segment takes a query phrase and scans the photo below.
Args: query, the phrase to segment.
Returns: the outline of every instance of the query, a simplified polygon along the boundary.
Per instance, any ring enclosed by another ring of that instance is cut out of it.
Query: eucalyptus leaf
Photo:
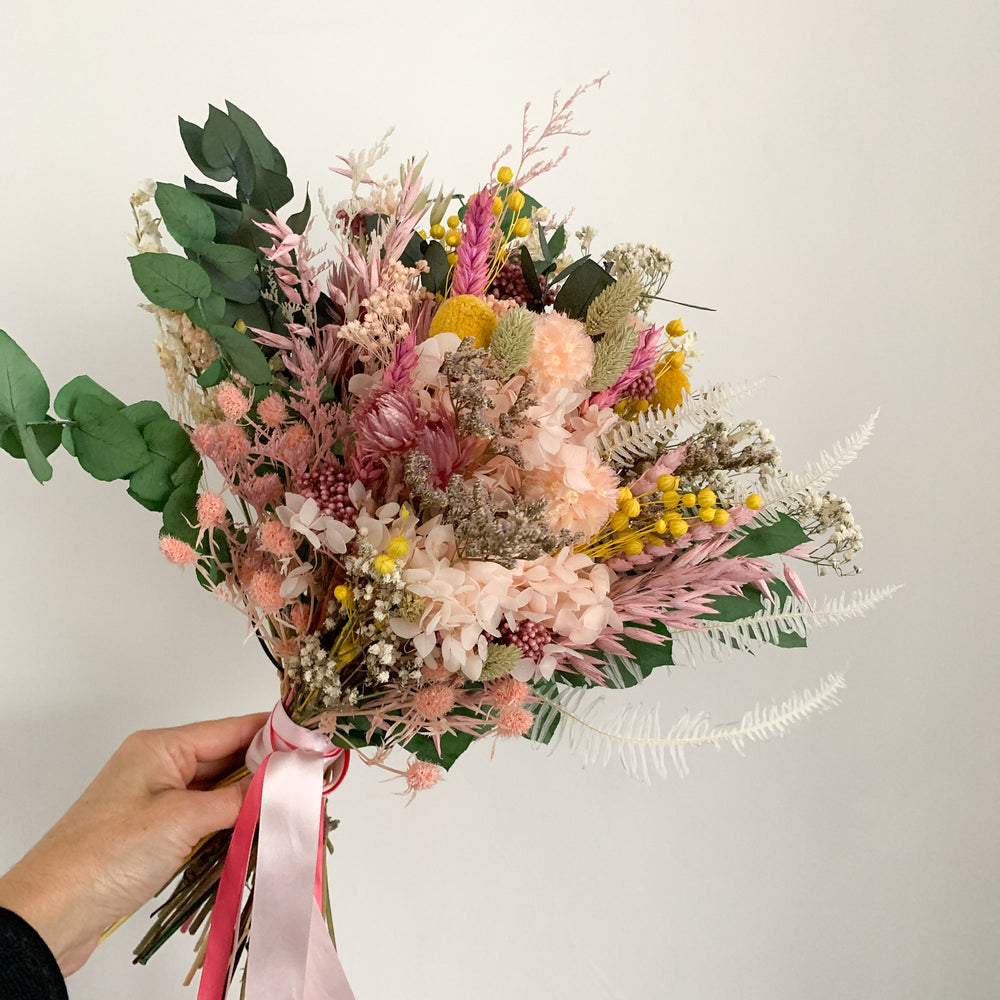
[[[182,141],[189,156],[197,169],[203,174],[211,179],[218,181],[228,181],[233,175],[233,170],[230,166],[214,167],[206,160],[203,151],[203,129],[195,124],[178,117],[179,129]]]
[[[255,164],[253,189],[249,201],[254,207],[266,211],[276,212],[291,200],[294,194],[294,190],[291,180],[285,175],[265,168],[259,164]]]
[[[169,415],[159,402],[150,400],[142,400],[124,407],[120,412],[141,432],[151,422],[156,420],[169,419]]]
[[[127,477],[146,461],[147,450],[141,434],[119,410],[93,395],[82,395],[74,405],[74,424],[70,430],[78,461],[85,471],[98,480],[110,481]]]
[[[151,454],[145,463],[129,476],[128,494],[149,510],[162,511],[175,488],[171,478],[174,471],[174,463],[159,455]]]
[[[160,211],[162,220],[169,233],[182,247],[198,250],[215,239],[216,231],[215,219],[211,208],[197,195],[177,185],[157,181],[155,196],[155,201]]]
[[[247,277],[254,272],[257,262],[257,256],[250,250],[244,247],[236,245],[212,243],[202,248],[199,252],[202,258],[207,261],[216,269],[234,281],[239,281]]]
[[[206,297],[198,299],[194,305],[186,311],[187,316],[195,326],[206,330],[211,326],[223,321],[226,307],[226,297],[219,292],[214,291]]]
[[[227,365],[219,358],[217,358],[196,378],[197,384],[204,388],[209,388],[217,385],[227,377],[228,372]]]
[[[421,275],[421,282],[428,291],[436,293],[442,290],[447,279],[450,267],[445,249],[436,241],[432,241],[426,246],[425,257],[429,266],[429,270]]]
[[[50,456],[61,444],[63,425],[48,418],[44,422],[25,425],[25,432],[34,436],[36,443],[44,456]],[[0,447],[16,459],[25,459],[26,456],[16,424],[7,418],[0,418]]]
[[[293,231],[301,235],[305,230],[311,216],[311,203],[307,185],[303,208],[289,217],[286,222],[289,228]]]
[[[214,106],[210,106],[209,114],[202,136],[202,151],[205,161],[212,167],[220,170],[234,167],[238,152],[244,141],[241,131],[226,114]]]
[[[185,484],[175,488],[171,493],[163,508],[163,531],[194,546],[197,539],[197,529],[191,526],[197,523],[197,488],[191,484]]]
[[[53,403],[53,407],[57,415],[65,419],[69,419],[73,417],[75,405],[81,397],[88,396],[99,399],[110,406],[119,410],[123,408],[125,404],[111,393],[86,375],[79,375],[63,386],[57,393]]]
[[[531,295],[533,303],[538,304],[542,303],[542,290],[535,267],[528,248],[522,244],[519,251],[518,261],[528,290]]]
[[[272,380],[272,372],[260,347],[246,335],[226,326],[213,326],[209,331],[212,340],[231,367],[255,384],[266,384]]]
[[[168,417],[165,419],[155,420],[149,423],[143,428],[142,435],[149,452],[162,457],[171,462],[173,467],[178,466],[195,452],[187,432],[177,421]]]
[[[249,204],[242,204],[241,209],[241,219],[238,227],[228,238],[229,242],[246,247],[256,253],[264,246],[270,246],[269,238],[256,223],[261,222],[266,223],[270,220],[265,212]]]
[[[174,486],[189,485],[196,488],[201,479],[203,468],[200,456],[196,453],[188,457],[173,471],[171,479]]]
[[[184,312],[194,306],[198,299],[207,297],[212,291],[211,280],[203,268],[196,263],[185,258],[170,254],[147,253],[128,257],[134,280],[150,302],[163,308]]]
[[[606,288],[614,283],[614,279],[598,264],[589,258],[582,261],[564,281],[554,303],[554,309],[582,322],[586,317],[587,310],[592,301]]]
[[[226,101],[226,106],[230,120],[237,126],[255,162],[269,170],[285,174],[287,170],[284,159],[279,151],[267,138],[256,121],[231,102]]]
[[[779,513],[777,521],[751,529],[739,542],[728,551],[728,556],[744,556],[757,558],[786,552],[793,548],[810,540],[809,536],[795,519],[784,513]]]
[[[260,296],[260,281],[256,273],[252,273],[240,280],[235,280],[210,264],[206,263],[203,266],[211,281],[213,289],[221,296],[228,300],[243,304],[249,304],[257,301]],[[251,251],[242,247],[234,247],[233,249],[242,250],[250,255]]]
[[[18,344],[4,331],[0,330],[0,416],[8,426],[5,435],[15,428],[21,449],[32,473],[39,482],[46,482],[52,477],[52,468],[28,423],[46,421],[50,397],[48,387],[39,369]]]

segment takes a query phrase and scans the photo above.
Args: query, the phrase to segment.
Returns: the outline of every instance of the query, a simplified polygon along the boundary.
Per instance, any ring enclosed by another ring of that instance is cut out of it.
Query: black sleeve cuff
[[[66,986],[55,959],[48,947],[33,927],[12,911],[0,908],[0,1000],[68,1000]]]

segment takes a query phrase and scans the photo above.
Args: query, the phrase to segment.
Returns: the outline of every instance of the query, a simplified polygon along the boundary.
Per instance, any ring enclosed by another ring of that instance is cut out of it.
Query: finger
[[[184,815],[192,843],[219,830],[232,828],[235,824],[250,781],[249,777],[230,785],[207,791],[192,791],[185,793],[186,797]]]
[[[246,751],[242,749],[217,761],[197,761],[193,780],[189,783],[189,787],[213,787],[217,780],[228,776],[244,766]]]
[[[269,714],[267,712],[193,723],[160,731],[165,738],[178,740],[186,750],[190,750],[198,762],[213,763],[235,755],[240,751],[244,752],[256,733],[267,721]]]

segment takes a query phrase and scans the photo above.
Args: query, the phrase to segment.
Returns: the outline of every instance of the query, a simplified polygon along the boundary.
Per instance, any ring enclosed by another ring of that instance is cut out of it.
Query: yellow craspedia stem
[[[728,522],[730,515],[725,509],[720,509],[715,510],[713,521],[716,526],[723,526]]]
[[[623,509],[633,498],[633,495],[631,491],[627,486],[619,487],[618,496],[618,505],[619,509]]]
[[[237,319],[234,325],[234,329],[239,333],[245,333],[247,329],[245,322],[241,319]]]
[[[455,214],[448,217],[446,221],[449,228],[454,229],[458,229],[461,223],[460,217],[456,214]]]
[[[522,192],[515,190],[510,193],[507,198],[507,205],[513,212],[519,212],[523,207],[525,203],[525,198]]]
[[[515,222],[513,229],[514,236],[520,238],[527,237],[531,231],[531,224],[529,220],[522,217]]]
[[[676,538],[682,536],[687,533],[688,529],[687,523],[683,519],[677,518],[671,520],[668,525],[668,529],[671,535]]]
[[[745,503],[746,507],[752,510],[759,510],[762,505],[763,501],[761,496],[755,493],[754,493],[747,496]]]
[[[495,314],[481,299],[472,295],[461,295],[445,300],[434,315],[429,330],[430,337],[445,332],[455,333],[461,338],[472,337],[477,348],[488,348],[497,322]]]
[[[492,205],[492,211],[494,216],[499,216],[503,212],[504,206],[504,202],[499,196],[495,196]]]
[[[717,496],[715,492],[710,489],[706,488],[698,492],[697,497],[697,502],[700,507],[710,507],[714,506],[717,500]]]
[[[680,482],[679,478],[675,476],[667,474],[663,474],[658,477],[656,481],[657,489],[664,493],[669,493],[678,489]]]
[[[457,247],[461,242],[461,233],[456,229],[450,229],[445,236],[445,243],[450,247]]]
[[[713,522],[715,517],[716,511],[714,508],[708,507],[702,507],[699,511],[699,516],[704,523]]]
[[[632,556],[637,555],[641,553],[645,546],[644,542],[638,538],[632,538],[624,543],[623,548],[624,554]]]
[[[349,591],[346,585],[340,584],[334,588],[334,592],[333,593],[336,600],[342,604],[347,602]]]
[[[688,332],[684,327],[682,319],[678,318],[667,323],[665,329],[668,336],[675,338],[683,336]]]
[[[690,508],[696,506],[697,500],[696,495],[692,493],[688,493],[683,495],[680,502],[685,507]]]
[[[660,409],[673,411],[680,407],[685,393],[690,393],[690,382],[685,372],[679,367],[670,365],[668,358],[668,363],[659,369],[655,376],[655,387],[652,400]],[[682,354],[681,351],[674,354]]]
[[[439,240],[444,236],[446,231],[444,226],[439,223],[433,224],[430,229],[430,234],[433,239]]]
[[[513,178],[513,170],[508,166],[505,165],[500,167],[497,173],[497,179],[500,184],[509,184]]]

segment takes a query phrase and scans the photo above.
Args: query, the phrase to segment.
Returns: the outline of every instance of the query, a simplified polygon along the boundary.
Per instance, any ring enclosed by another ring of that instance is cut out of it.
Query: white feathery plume
[[[860,451],[870,440],[879,411],[877,409],[855,432],[842,441],[837,442],[829,452],[823,452],[815,463],[809,463],[799,475],[785,475],[775,481],[765,492],[764,499],[766,507],[762,513],[766,522],[765,510],[769,510],[773,513],[784,507],[799,494],[809,490],[820,490],[826,487],[840,471],[855,459]]]
[[[814,691],[806,690],[763,709],[759,703],[743,715],[739,722],[711,726],[708,715],[685,713],[664,736],[657,706],[647,707],[631,704],[613,710],[605,709],[605,697],[590,689],[572,686],[553,698],[542,697],[542,704],[537,713],[532,738],[556,726],[548,746],[552,749],[564,740],[590,764],[606,765],[615,757],[632,778],[649,783],[652,771],[664,779],[672,765],[681,776],[688,774],[686,751],[694,746],[728,744],[742,755],[747,741],[759,741],[785,734],[789,728],[817,712],[838,704],[838,693],[845,685],[843,674],[830,674]]]

